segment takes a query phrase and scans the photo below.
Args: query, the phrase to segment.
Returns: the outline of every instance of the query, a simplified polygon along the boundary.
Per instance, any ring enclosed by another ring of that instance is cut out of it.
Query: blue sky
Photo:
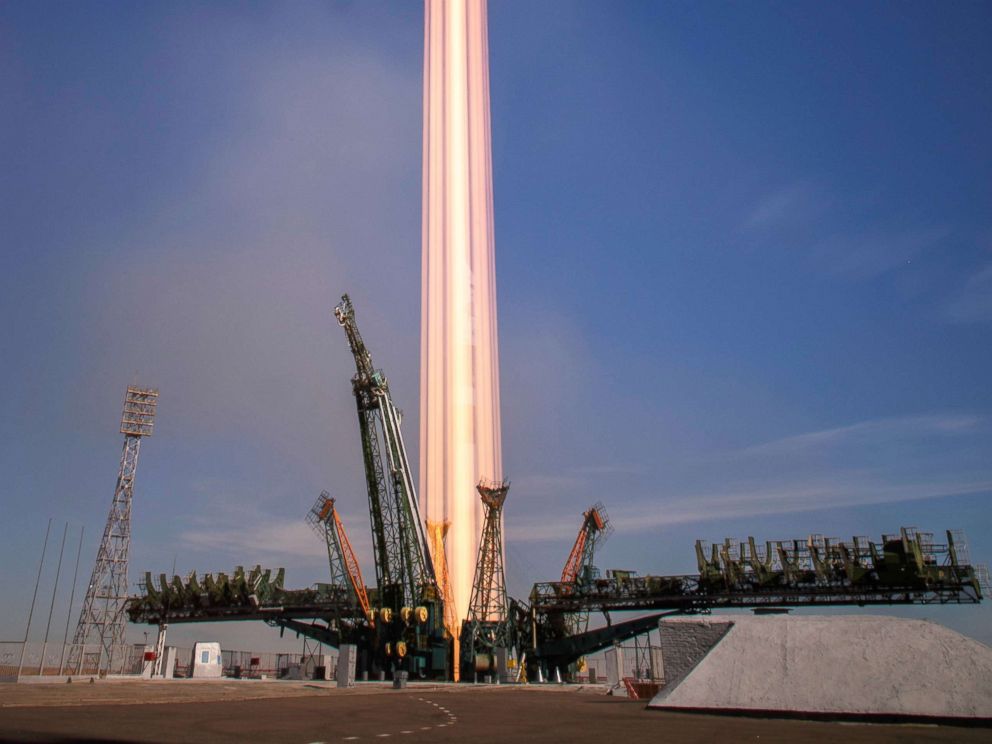
[[[601,499],[617,523],[599,565],[674,573],[694,570],[694,539],[877,535],[905,526],[967,529],[976,561],[992,561],[992,48],[992,10],[980,3],[530,3],[501,0],[490,7],[491,76],[505,470],[513,482],[506,508],[510,593],[559,574],[584,508]],[[144,571],[228,570],[238,563],[286,566],[290,585],[305,586],[326,576],[323,549],[302,520],[321,488],[336,495],[367,575],[373,575],[347,344],[329,311],[341,293],[350,291],[376,362],[386,370],[415,449],[418,392],[422,10],[420,3],[13,3],[0,6],[0,439],[1,640],[21,637],[47,518],[87,527],[79,587],[85,585],[112,493],[121,444],[116,424],[127,383],[158,385],[162,394],[156,434],[143,446],[134,507],[132,581]],[[906,609],[992,643],[992,611],[984,607]],[[214,633],[229,645],[277,643],[265,627],[231,626],[176,633]],[[52,590],[52,553],[40,593]]]

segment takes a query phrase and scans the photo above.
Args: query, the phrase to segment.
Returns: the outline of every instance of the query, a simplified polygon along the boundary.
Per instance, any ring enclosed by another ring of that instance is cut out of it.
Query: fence
[[[98,669],[99,655],[97,646],[85,646],[80,659],[79,648],[74,650],[72,645],[12,642],[0,642],[0,681],[16,681],[20,670],[20,677],[94,676],[141,675],[146,647],[143,643],[115,647],[109,670],[105,654],[102,671]],[[333,670],[336,664],[336,653],[288,653],[222,650],[223,676],[251,679],[269,678],[276,679],[284,677],[298,669],[302,678],[313,678],[317,667],[325,666]],[[177,647],[174,677],[191,677],[193,651],[191,647]]]
[[[146,646],[142,643],[114,647],[109,666],[106,653],[101,666],[98,646],[84,646],[80,657],[79,648],[71,644],[30,642],[26,645],[20,641],[0,641],[0,682],[14,682],[19,677],[98,676],[140,675],[144,665]],[[296,675],[304,679],[313,679],[319,667],[334,669],[338,654],[314,652],[299,654],[228,650],[220,652],[224,676],[246,679],[277,679]],[[190,677],[192,672],[193,647],[177,647],[174,677]]]
[[[141,674],[145,646],[137,644],[112,647],[110,656],[104,654],[103,663],[100,663],[100,646],[75,647],[71,644],[32,642],[0,642],[0,680],[11,681],[19,677],[40,676],[81,675],[92,676]]]
[[[621,676],[630,677],[641,682],[663,682],[664,678],[663,665],[660,646],[649,642],[641,641],[637,643],[628,642],[616,647],[616,653],[620,654]],[[585,669],[579,670],[575,681],[582,683],[589,682],[606,683],[609,676],[608,667],[610,663],[606,651],[600,651],[585,658]]]
[[[221,654],[222,662],[223,676],[227,677],[247,679],[259,679],[263,678],[276,679],[283,678],[297,667],[301,676],[308,679],[314,676],[317,667],[335,668],[337,657],[336,653],[309,653],[305,654],[232,650],[222,650]],[[192,647],[176,647],[176,664],[173,676],[180,678],[191,676],[193,652]]]

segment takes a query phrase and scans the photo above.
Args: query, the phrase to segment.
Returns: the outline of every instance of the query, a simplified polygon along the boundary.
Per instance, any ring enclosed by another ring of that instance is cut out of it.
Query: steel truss
[[[598,611],[684,610],[688,612],[727,608],[820,606],[828,605],[925,604],[976,604],[983,598],[977,582],[956,581],[928,586],[857,587],[840,585],[816,585],[769,589],[755,586],[722,591],[711,591],[700,586],[699,576],[661,576],[625,577],[621,579],[599,579],[590,585],[568,584],[549,582],[535,584],[531,596],[532,609],[541,614]],[[968,575],[961,566],[962,580]]]
[[[322,491],[306,518],[307,522],[317,534],[325,540],[328,554],[329,568],[332,587],[349,587],[351,599],[361,607],[368,621],[374,625],[374,618],[359,564],[335,506],[335,499],[330,497],[328,491]]]
[[[374,368],[371,356],[358,330],[353,305],[345,294],[334,312],[339,324],[344,328],[356,363],[356,373],[352,380],[357,407],[368,493],[378,591],[380,605],[397,612],[403,607],[412,607],[422,601],[425,589],[436,593],[435,575],[424,525],[421,519],[407,454],[400,427],[400,415],[392,401],[385,375]],[[383,449],[387,457],[384,464]]]
[[[502,531],[502,510],[509,487],[508,481],[493,483],[482,481],[476,486],[486,511],[479,549],[468,614],[461,631],[461,662],[465,667],[465,674],[489,670],[493,663],[493,656],[498,648],[510,648],[513,642],[512,628],[508,621],[508,603],[505,585]]]
[[[102,673],[113,669],[114,658],[126,644],[126,617],[124,612],[128,597],[128,564],[131,535],[131,516],[134,482],[137,468],[141,439],[152,434],[159,393],[155,390],[129,386],[126,392],[120,430],[125,437],[116,488],[74,636],[67,669],[79,674],[85,667]]]
[[[507,615],[507,604],[503,560],[502,519],[502,509],[510,484],[504,481],[500,483],[481,482],[477,485],[485,510],[485,520],[476,565],[476,569],[467,622],[492,623],[504,623]]]

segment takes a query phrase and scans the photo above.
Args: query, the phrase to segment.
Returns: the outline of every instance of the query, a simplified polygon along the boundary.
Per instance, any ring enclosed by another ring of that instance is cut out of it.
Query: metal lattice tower
[[[476,486],[485,508],[485,520],[480,545],[467,621],[482,623],[504,623],[507,616],[507,600],[504,574],[502,532],[502,509],[509,487],[509,482],[489,483],[482,481]]]
[[[598,502],[583,513],[583,521],[574,544],[562,573],[561,582],[567,587],[566,591],[570,593],[574,591],[576,585],[581,585],[595,578],[598,573],[593,562],[596,548],[604,542],[613,531],[613,526],[602,503]],[[566,626],[571,634],[583,633],[588,630],[589,612],[579,612],[565,616]]]
[[[306,521],[317,534],[326,541],[328,555],[330,578],[330,583],[335,586],[351,588],[344,562],[341,547],[334,524],[333,515],[335,501],[327,491],[322,491],[317,500],[306,516]]]
[[[599,502],[583,513],[583,521],[574,544],[562,573],[561,582],[566,583],[582,582],[590,577],[583,575],[594,569],[593,562],[596,547],[604,541],[614,531],[603,503]]]
[[[325,540],[327,546],[331,584],[335,586],[347,587],[350,597],[362,610],[369,622],[374,621],[367,592],[357,559],[335,506],[335,499],[331,497],[327,491],[322,491],[306,518],[307,523]]]
[[[347,294],[333,312],[346,333],[356,365],[356,373],[352,379],[353,391],[356,399],[368,493],[379,601],[380,606],[398,612],[403,606],[412,607],[422,601],[425,593],[437,595],[435,573],[425,526],[420,517],[418,500],[400,427],[400,414],[393,403],[385,375],[373,366],[371,355],[358,330],[353,306]]]
[[[159,394],[157,390],[128,386],[125,397],[120,431],[125,437],[118,478],[111,507],[83,604],[73,641],[68,668],[77,674],[83,671],[112,671],[115,657],[123,659],[123,647],[126,643],[126,616],[124,611],[128,593],[128,565],[131,531],[131,511],[134,485],[141,439],[152,434]]]
[[[481,481],[477,486],[485,512],[485,516],[467,616],[461,628],[459,644],[459,662],[462,676],[474,678],[481,672],[487,673],[495,668],[497,650],[513,646],[513,629],[508,618],[508,607],[504,574],[502,531],[502,509],[509,487],[509,482],[491,482]]]

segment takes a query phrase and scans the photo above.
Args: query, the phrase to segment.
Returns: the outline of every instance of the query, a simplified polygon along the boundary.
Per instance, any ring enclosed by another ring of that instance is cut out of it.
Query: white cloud
[[[972,415],[928,415],[924,416],[884,418],[864,421],[849,425],[805,433],[751,446],[739,451],[742,455],[792,454],[812,449],[845,444],[858,440],[885,438],[889,440],[900,438],[968,432],[982,422],[982,418]]]
[[[830,202],[826,195],[808,180],[803,180],[779,189],[764,196],[751,210],[743,221],[743,228],[747,230],[769,230],[792,226],[808,222],[819,216],[829,208]]]
[[[674,498],[663,496],[629,496],[621,505],[607,506],[613,526],[619,534],[630,536],[667,526],[763,515],[788,514],[849,507],[923,500],[988,492],[992,491],[992,480],[912,482],[887,483],[867,473],[849,473],[830,480],[798,480],[772,486],[720,492],[706,492]],[[508,540],[515,543],[562,541],[574,539],[579,521],[548,517],[517,522],[508,518],[507,529]]]
[[[615,529],[630,533],[676,524],[761,515],[796,513],[829,509],[922,500],[992,491],[992,480],[965,481],[941,480],[926,483],[908,482],[886,483],[868,474],[853,474],[819,482],[798,481],[773,488],[707,493],[675,500],[659,500],[654,512],[633,514],[624,510],[612,515]]]
[[[934,439],[953,437],[952,458],[963,445],[974,444],[985,434],[984,417],[967,414],[937,414],[908,417],[881,418],[799,434],[707,457],[677,473],[673,469],[652,493],[643,484],[616,501],[615,479],[607,473],[602,481],[570,471],[557,477],[564,483],[585,483],[584,494],[601,493],[616,530],[631,535],[670,525],[761,515],[782,514],[920,500],[992,491],[992,478],[986,467],[949,466],[946,448]],[[574,537],[578,524],[576,519],[561,519],[560,515],[531,513],[526,520],[508,514],[507,539],[516,542],[564,541]],[[688,486],[681,488],[674,484],[677,475]],[[544,506],[554,508],[554,501],[544,499]],[[646,474],[645,483],[652,484],[651,474]],[[555,480],[548,477],[547,484],[553,487]]]
[[[985,322],[992,321],[992,264],[988,264],[968,278],[960,293],[947,305],[946,312],[947,317],[953,321],[960,322]]]
[[[246,561],[265,564],[273,560],[279,561],[288,558],[319,558],[326,555],[326,549],[317,536],[302,520],[289,520],[272,519],[262,522],[231,527],[214,525],[200,527],[184,531],[179,536],[180,547],[197,550],[208,550],[217,555],[224,556],[240,562]]]
[[[851,281],[863,281],[872,279],[909,264],[927,251],[939,246],[952,232],[945,226],[890,227],[875,220],[865,226],[858,214],[862,206],[854,200],[835,199],[824,189],[806,179],[766,194],[748,213],[742,223],[742,231],[769,244],[773,242],[783,249],[792,247],[800,250],[811,260],[813,269]]]
[[[219,492],[207,504],[204,511],[195,515],[190,528],[181,531],[176,537],[179,548],[200,552],[241,565],[260,563],[267,566],[307,563],[324,564],[328,558],[324,539],[306,523],[302,514],[297,518],[290,518],[266,512],[256,506],[251,499],[230,500]],[[371,539],[364,514],[341,513],[349,541],[360,560],[371,555]]]
[[[813,249],[814,260],[819,267],[833,275],[853,281],[863,281],[872,279],[908,264],[926,251],[936,247],[950,235],[950,230],[944,226],[923,228],[890,230],[882,228],[836,235],[815,245]]]

